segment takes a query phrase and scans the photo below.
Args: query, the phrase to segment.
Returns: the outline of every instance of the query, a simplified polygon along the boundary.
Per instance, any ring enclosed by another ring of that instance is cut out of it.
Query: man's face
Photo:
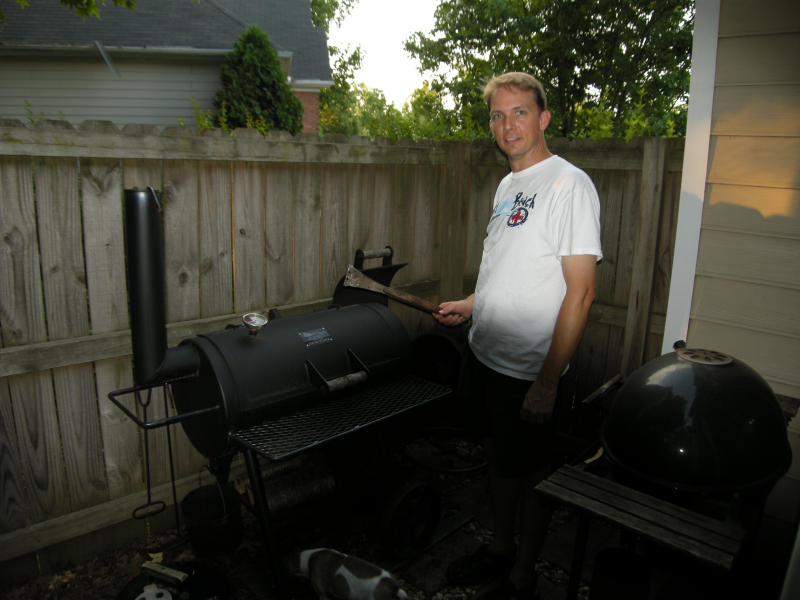
[[[545,143],[543,134],[550,122],[550,111],[539,111],[533,90],[524,91],[514,86],[503,86],[495,91],[490,102],[490,128],[500,148],[507,156],[513,171],[518,171],[528,167],[548,157],[549,152]]]

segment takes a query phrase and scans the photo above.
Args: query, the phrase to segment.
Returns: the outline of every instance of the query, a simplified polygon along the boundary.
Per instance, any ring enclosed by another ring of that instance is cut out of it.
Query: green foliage
[[[292,91],[282,70],[277,53],[270,43],[267,34],[257,26],[250,26],[236,42],[233,51],[227,55],[226,61],[221,70],[222,89],[214,96],[214,106],[219,112],[226,105],[226,120],[230,128],[254,126],[263,132],[275,129],[297,134],[301,131],[303,109],[299,100]]]
[[[198,131],[208,130],[218,128],[230,134],[232,130],[227,121],[227,103],[223,102],[219,110],[219,113],[215,116],[211,110],[203,110],[199,105],[194,97],[192,97],[192,104],[195,117],[195,124]],[[179,125],[184,126],[182,122]]]
[[[336,133],[348,135],[358,135],[359,127],[352,109],[356,102],[354,87],[349,83],[353,80],[355,71],[360,67],[362,59],[360,48],[344,51],[334,47],[329,47],[329,53],[334,62],[332,73],[333,85],[328,88],[321,90],[319,98],[319,113],[320,133]]]
[[[353,5],[356,0],[311,0],[312,25],[324,28],[326,32],[329,32],[330,23],[333,22],[339,25],[350,11]]]
[[[99,8],[106,5],[106,0],[60,0],[60,3],[71,10],[83,20],[90,17],[100,18]],[[136,4],[136,0],[113,0],[114,5],[126,7],[133,10]],[[16,0],[17,4],[23,8],[29,7],[29,0]],[[0,23],[3,24],[7,21],[2,11],[0,11]]]
[[[606,107],[601,105],[590,105],[592,104],[578,107],[574,132],[574,137],[598,139],[605,138],[613,136],[613,112]]]
[[[426,83],[413,92],[409,102],[400,110],[386,100],[382,92],[360,84],[351,84],[355,72],[360,66],[362,58],[360,47],[353,51],[342,51],[333,47],[328,49],[335,60],[333,71],[333,86],[322,91],[320,95],[320,110],[319,117],[321,134],[341,134],[351,136],[363,136],[371,139],[380,138],[397,139],[401,138],[439,140],[484,138],[488,133],[475,128],[465,127],[459,123],[452,112],[444,107],[442,92]]]
[[[106,5],[106,0],[60,0],[61,4],[69,8],[84,20],[89,17],[100,18],[99,8]],[[134,9],[136,5],[136,0],[113,0],[113,4],[117,6],[127,7],[129,9]]]
[[[420,60],[423,70],[436,74],[436,84],[453,99],[458,120],[462,124],[486,122],[486,110],[481,95],[482,86],[494,74],[514,70],[531,72],[544,83],[553,117],[551,127],[565,137],[625,135],[635,130],[654,136],[666,130],[682,135],[685,119],[681,117],[687,99],[694,4],[692,0],[522,0],[441,0],[435,12],[436,24],[431,36],[418,32],[406,41],[406,49]]]
[[[37,116],[34,112],[32,105],[29,100],[25,99],[24,101],[25,105],[26,114],[28,121],[30,125],[35,126],[39,122],[47,118],[45,114],[41,111]]]

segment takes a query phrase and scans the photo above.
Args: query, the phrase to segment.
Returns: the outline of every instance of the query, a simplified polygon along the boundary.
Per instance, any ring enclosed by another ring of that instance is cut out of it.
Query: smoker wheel
[[[339,396],[305,410],[233,432],[230,436],[233,441],[272,460],[283,459],[308,449],[444,396],[450,393],[450,389],[411,374],[400,379],[367,388],[350,394]]]

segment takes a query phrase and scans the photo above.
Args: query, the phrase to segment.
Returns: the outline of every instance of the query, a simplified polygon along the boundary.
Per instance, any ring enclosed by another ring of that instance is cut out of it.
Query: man
[[[469,335],[470,356],[464,372],[469,379],[469,397],[479,403],[478,422],[488,423],[490,506],[494,521],[493,540],[473,554],[455,561],[447,571],[451,583],[462,585],[488,583],[479,591],[478,598],[534,598],[536,583],[535,565],[549,524],[550,510],[540,503],[533,486],[549,474],[558,383],[581,338],[594,296],[596,264],[601,258],[598,194],[587,174],[550,152],[543,135],[551,120],[541,82],[525,73],[508,73],[490,80],[483,93],[490,113],[490,129],[500,149],[507,155],[511,171],[498,186],[489,223],[475,293],[462,300],[441,303],[437,321],[451,326],[473,319]],[[519,550],[514,542],[517,515],[520,523]]]

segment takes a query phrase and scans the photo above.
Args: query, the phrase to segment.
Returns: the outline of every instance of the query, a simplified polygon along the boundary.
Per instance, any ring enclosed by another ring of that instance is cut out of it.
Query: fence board
[[[419,275],[419,261],[414,259],[412,254],[413,244],[413,226],[416,207],[415,198],[410,194],[414,184],[411,167],[395,165],[387,169],[390,178],[388,182],[391,193],[389,204],[389,213],[387,227],[387,242],[391,245],[394,251],[394,263],[408,263],[405,267],[398,272],[393,281],[394,285],[421,279]],[[388,236],[392,236],[390,242]]]
[[[622,374],[626,376],[642,364],[647,338],[647,322],[650,314],[653,283],[657,250],[659,219],[662,209],[663,182],[668,154],[668,140],[646,139],[644,149],[640,191],[636,219],[636,243],[633,256],[632,281],[627,304],[628,308],[628,318],[626,324],[626,337],[623,349],[622,366]]]
[[[231,162],[202,162],[199,169],[198,202],[200,309],[200,316],[209,316],[231,312],[233,308],[233,278],[231,192]]]
[[[438,275],[435,266],[440,264],[439,251],[433,245],[434,235],[435,213],[433,209],[437,180],[436,175],[437,171],[426,167],[416,166],[413,170],[413,185],[410,192],[414,209],[412,222],[410,228],[413,236],[413,240],[409,252],[409,259],[415,267],[415,280],[432,280]]]
[[[48,332],[49,339],[65,339],[90,334],[87,300],[86,273],[84,265],[80,203],[78,199],[78,165],[75,159],[50,158],[42,161],[36,171],[35,183],[43,281]],[[52,370],[54,399],[56,405],[67,491],[67,501],[58,502],[58,515],[104,500],[104,478],[100,436],[92,366],[85,364]]]
[[[364,211],[368,220],[369,234],[366,249],[378,249],[383,248],[387,245],[394,246],[393,235],[396,231],[390,228],[392,194],[393,190],[391,166],[379,165],[370,171],[374,180],[372,186],[372,198],[362,198],[368,205],[368,209]]]
[[[201,294],[201,226],[201,212],[199,208],[198,179],[199,164],[187,161],[165,161],[164,168],[163,218],[165,231],[166,281],[166,312],[168,321],[179,321],[200,317],[202,309]],[[189,442],[181,428],[175,428],[175,467],[179,477],[196,472],[204,462],[202,458]],[[154,401],[154,410],[163,404],[160,390]],[[157,464],[164,465],[165,453],[154,450],[154,458],[160,455],[163,459]]]
[[[370,231],[369,216],[374,195],[374,189],[375,181],[372,175],[374,168],[370,166],[356,165],[351,172],[351,178],[354,184],[350,192],[347,216],[348,246],[353,253],[356,249],[366,250],[373,249],[370,245]],[[385,240],[381,246],[386,244]]]
[[[291,303],[295,300],[293,269],[293,253],[294,205],[293,182],[291,175],[291,167],[272,165],[266,165],[266,197],[265,201],[267,257],[266,288],[267,306],[273,307]]]
[[[347,246],[348,235],[347,224],[349,186],[348,185],[348,173],[341,168],[328,165],[322,168],[321,179],[321,215],[322,219],[321,238],[321,295],[331,294],[338,282],[344,275],[347,264],[352,260],[353,250]]]
[[[0,327],[4,347],[13,346],[29,343],[37,338],[37,332],[44,332],[45,328],[43,299],[39,274],[40,263],[37,239],[33,185],[32,162],[30,158],[11,158],[3,161],[0,167],[0,193],[2,197],[2,219],[0,225],[3,240],[0,279]]]
[[[13,403],[14,420],[23,476],[30,500],[30,517],[34,522],[58,515],[62,503],[68,502],[68,497],[60,447],[60,439],[51,373],[47,372],[37,372],[9,377],[9,388]]]
[[[81,161],[82,216],[89,310],[89,316],[92,332],[97,333],[121,330],[127,328],[127,286],[124,267],[124,254],[122,226],[122,180],[120,160],[86,159]],[[159,187],[159,182],[153,182]]]
[[[617,259],[619,255],[620,239],[620,221],[623,208],[623,192],[620,175],[625,172],[592,170],[588,172],[596,186],[600,200],[601,236],[601,241],[604,257],[597,270],[596,289],[596,298],[598,302],[608,303],[614,301],[614,293],[616,285]]]
[[[2,172],[3,196],[3,210],[4,270],[8,275],[4,278],[0,296],[4,305],[1,313],[4,342],[9,346],[46,340],[44,296],[40,275],[41,261],[37,227],[34,188],[35,171],[31,160],[13,159],[4,165]],[[25,493],[26,523],[36,522],[57,513],[59,500],[66,500],[64,476],[61,466],[60,439],[50,371],[44,371],[15,376],[7,379],[15,430],[12,443],[17,445],[20,473],[15,479],[23,482]]]
[[[664,185],[659,223],[657,247],[658,254],[655,260],[656,271],[653,284],[652,303],[652,311],[661,314],[666,313],[672,264],[672,257],[674,253],[674,243],[679,203],[681,180],[681,174],[677,172],[667,172],[664,177]],[[648,358],[655,357],[648,353]]]
[[[197,179],[198,164],[187,161],[165,161],[163,169],[163,189],[162,196],[164,229],[166,233],[164,242],[166,269],[167,321],[180,321],[201,317],[199,254],[199,221]]]
[[[250,311],[263,311],[266,304],[266,291],[264,275],[266,267],[265,195],[265,173],[260,164],[236,162],[233,168],[233,215],[234,257],[235,261],[234,274],[234,311],[241,314]]]
[[[315,177],[311,166],[306,164],[293,167],[293,189],[295,193],[294,211],[294,227],[292,245],[292,254],[294,267],[293,276],[295,284],[295,301],[305,301],[318,297],[320,292],[321,252],[321,230],[322,226],[321,211],[322,198],[319,178]]]
[[[641,173],[633,171],[623,171],[623,180],[619,183],[622,187],[624,209],[621,213],[618,227],[619,235],[619,244],[617,250],[615,267],[613,304],[626,307],[631,284],[632,262],[634,254],[637,224],[635,207],[639,197]]]
[[[437,204],[437,242],[441,247],[440,260],[440,271],[441,291],[444,298],[452,299],[462,296],[464,273],[464,245],[466,241],[466,226],[468,222],[469,211],[461,199],[469,197],[472,183],[471,150],[468,146],[450,143],[446,169],[439,188],[440,200]]]
[[[0,381],[0,480],[4,483],[0,488],[0,533],[12,531],[30,524],[29,505],[29,498],[23,484],[18,447],[16,443],[14,415],[7,377]]]
[[[78,178],[77,159],[47,158],[41,160],[35,170],[35,188],[41,265],[48,337],[58,339],[81,336],[89,333],[88,310],[86,303],[86,275],[83,258],[80,204],[78,197]]]

